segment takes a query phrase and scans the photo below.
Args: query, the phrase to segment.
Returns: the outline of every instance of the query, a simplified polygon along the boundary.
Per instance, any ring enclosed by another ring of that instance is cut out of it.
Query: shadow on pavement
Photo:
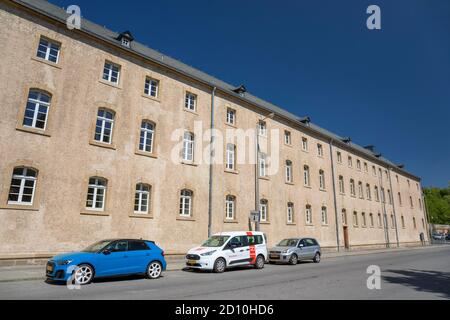
[[[392,273],[399,276],[383,276],[382,278],[383,280],[391,283],[404,285],[412,288],[418,291],[425,292],[435,293],[440,294],[445,298],[450,298],[450,273],[446,272],[433,271],[419,270],[385,270],[384,272]]]
[[[159,279],[154,279],[150,280],[145,277],[147,276],[141,275],[131,275],[127,276],[104,277],[95,279],[91,283],[96,284],[115,282],[136,281],[140,281],[144,280],[149,281],[156,281]],[[61,286],[65,286],[68,284],[64,281],[50,280],[46,279],[44,282],[50,285]],[[164,278],[164,275],[161,275],[160,279]]]

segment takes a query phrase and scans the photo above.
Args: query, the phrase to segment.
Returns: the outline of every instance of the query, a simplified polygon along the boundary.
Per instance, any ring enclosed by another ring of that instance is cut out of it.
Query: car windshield
[[[285,239],[281,241],[278,245],[278,246],[289,247],[296,246],[298,241],[298,239]]]
[[[98,252],[110,243],[111,243],[111,240],[103,240],[105,241],[100,241],[86,248],[81,252],[84,252],[94,253]]]
[[[226,242],[229,238],[229,236],[212,236],[205,242],[204,242],[202,246],[205,247],[222,247]]]

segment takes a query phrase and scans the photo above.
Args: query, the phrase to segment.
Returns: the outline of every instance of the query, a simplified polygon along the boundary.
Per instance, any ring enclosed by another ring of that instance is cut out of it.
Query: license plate
[[[278,255],[270,255],[270,258],[277,259],[281,256]]]
[[[193,265],[195,265],[197,262],[194,260],[188,260],[188,264]]]
[[[53,272],[53,266],[52,265],[48,265],[46,269],[48,273],[49,271],[49,273]]]

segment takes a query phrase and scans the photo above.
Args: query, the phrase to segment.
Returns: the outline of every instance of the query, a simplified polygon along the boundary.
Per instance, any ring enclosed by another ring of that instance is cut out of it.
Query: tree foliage
[[[429,188],[424,188],[424,192],[426,200],[429,215],[430,219],[430,223],[437,224],[450,224],[450,183],[448,188],[437,188],[433,187]]]

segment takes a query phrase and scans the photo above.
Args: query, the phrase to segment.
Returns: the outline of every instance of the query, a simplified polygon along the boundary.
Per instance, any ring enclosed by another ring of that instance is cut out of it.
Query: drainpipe
[[[389,231],[389,227],[387,215],[386,210],[386,194],[383,195],[384,188],[383,187],[382,176],[382,172],[380,169],[378,173],[379,187],[379,198],[383,212],[383,216],[385,233],[386,247],[390,249]]]
[[[334,204],[335,216],[336,232],[337,250],[339,253],[340,249],[339,226],[338,216],[337,201],[336,188],[335,173],[333,155],[333,147],[332,149],[333,143],[333,139],[331,139],[330,142],[330,156],[331,162],[332,176],[333,186]]]
[[[256,145],[255,147],[256,151],[255,172],[255,211],[258,211],[260,215],[261,214],[260,209],[259,186],[259,157],[260,153],[259,140],[258,123],[256,124],[255,137],[255,141]],[[255,223],[255,231],[260,231],[260,222],[258,221],[256,222]],[[260,220],[260,216],[259,217],[259,221]]]
[[[399,242],[398,225],[396,215],[395,203],[395,199],[394,192],[392,187],[391,172],[392,168],[390,166],[388,169],[389,175],[390,189],[391,193],[391,197],[390,201],[392,201],[393,211],[395,222],[395,229],[396,233],[397,247],[399,247]]]
[[[216,87],[213,87],[211,95],[211,123],[210,128],[211,132],[210,141],[210,152],[209,175],[209,183],[208,206],[208,239],[212,234],[212,201],[213,195],[212,197],[213,187],[213,159],[215,155],[214,143],[215,143],[214,129],[215,113],[215,99]]]

